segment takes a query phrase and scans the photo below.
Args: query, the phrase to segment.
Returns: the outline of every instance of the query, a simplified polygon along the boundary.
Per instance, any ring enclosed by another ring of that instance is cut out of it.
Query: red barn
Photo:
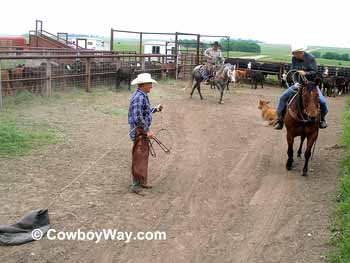
[[[0,47],[23,47],[23,48],[27,47],[26,41],[25,37],[21,36],[0,36]]]

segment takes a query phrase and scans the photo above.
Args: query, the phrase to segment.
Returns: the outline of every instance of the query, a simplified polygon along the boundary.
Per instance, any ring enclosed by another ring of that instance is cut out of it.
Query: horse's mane
[[[309,81],[306,85],[306,86],[308,93],[311,93],[312,89],[316,86],[316,83],[313,81]]]

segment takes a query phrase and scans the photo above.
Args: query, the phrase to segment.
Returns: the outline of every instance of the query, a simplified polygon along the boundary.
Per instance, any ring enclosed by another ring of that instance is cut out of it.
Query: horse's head
[[[227,75],[228,79],[232,82],[236,82],[236,65],[228,65]]]
[[[270,101],[263,100],[259,100],[259,104],[258,109],[262,109],[267,106],[270,102]]]
[[[315,121],[319,115],[320,113],[319,95],[317,87],[319,83],[317,79],[315,82],[311,81],[305,84],[304,83],[302,87],[299,91],[302,99],[302,113],[306,116],[307,120],[311,121]]]

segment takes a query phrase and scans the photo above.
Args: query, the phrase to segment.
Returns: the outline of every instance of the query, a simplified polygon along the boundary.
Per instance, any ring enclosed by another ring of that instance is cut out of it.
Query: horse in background
[[[229,90],[229,83],[231,82],[235,82],[234,66],[230,64],[226,64],[223,66],[221,66],[217,68],[214,74],[214,78],[210,81],[211,85],[214,85],[220,92],[220,99],[219,104],[223,104],[223,93],[225,89]]]
[[[213,72],[214,71],[213,77],[210,81],[211,85],[216,88],[220,91],[220,95],[219,104],[223,104],[223,94],[226,86],[228,89],[228,85],[230,81],[235,81],[234,70],[234,66],[230,64],[226,64],[224,65],[216,65],[215,64]],[[192,87],[192,90],[190,95],[191,99],[196,88],[198,92],[201,99],[203,101],[203,97],[201,93],[201,88],[200,83],[204,80],[202,72],[203,67],[205,67],[205,65],[198,65],[193,69],[190,83]]]

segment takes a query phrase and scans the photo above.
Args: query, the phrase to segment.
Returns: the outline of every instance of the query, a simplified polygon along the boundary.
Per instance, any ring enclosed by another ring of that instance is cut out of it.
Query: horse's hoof
[[[220,104],[224,104],[224,102],[222,101],[220,102],[218,103]]]
[[[308,174],[307,172],[303,172],[302,175],[303,176],[305,177],[309,175]]]
[[[292,168],[293,161],[287,161],[286,168],[287,170],[291,170]]]

